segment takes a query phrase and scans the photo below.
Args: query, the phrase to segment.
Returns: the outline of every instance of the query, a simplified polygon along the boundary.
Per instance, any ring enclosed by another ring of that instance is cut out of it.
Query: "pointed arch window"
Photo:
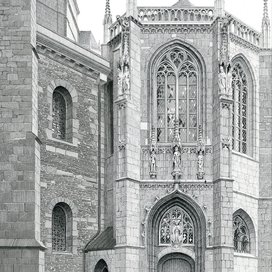
[[[158,66],[157,65],[155,82],[156,88],[156,113],[157,135],[157,142],[172,142],[174,135],[174,126],[175,120],[178,120],[180,136],[182,142],[197,142],[198,110],[198,85],[199,80],[198,75],[198,67],[193,57],[186,51],[180,48],[174,48],[166,53],[161,59]]]
[[[238,215],[236,215],[233,220],[233,226],[234,244],[234,248],[236,252],[243,253],[250,253],[250,242],[249,231],[247,226],[244,220]]]
[[[248,113],[248,81],[247,76],[241,64],[240,63],[236,63],[233,68],[232,75],[232,97],[234,102],[232,114],[232,146],[233,150],[246,154],[248,153],[248,148],[247,144],[248,140],[248,117],[247,119]]]
[[[159,244],[163,245],[172,244],[183,244],[194,245],[194,229],[192,221],[190,217],[187,212],[185,212],[181,207],[175,206],[164,213],[160,222],[159,229]]]

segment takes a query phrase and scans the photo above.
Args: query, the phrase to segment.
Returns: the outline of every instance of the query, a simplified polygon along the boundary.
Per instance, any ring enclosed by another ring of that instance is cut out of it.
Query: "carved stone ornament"
[[[122,29],[121,36],[121,54],[117,67],[118,75],[117,73],[118,89],[118,96],[121,97],[130,94],[130,74],[129,53],[129,20],[127,17],[123,17],[117,16],[117,20]]]
[[[175,122],[174,135],[173,144],[172,142],[173,160],[173,170],[172,175],[173,177],[176,181],[181,178],[182,174],[181,167],[181,141],[179,133],[179,122],[176,118]]]
[[[230,99],[231,99],[232,95],[232,68],[230,63],[225,64],[224,62],[221,62],[219,65],[218,83],[219,89],[219,94],[224,97]]]
[[[228,136],[227,138],[222,138],[222,148],[225,149],[230,149],[230,146],[231,140]]]
[[[221,39],[220,58],[221,62],[228,63],[229,61],[229,52],[228,48],[229,44],[228,42],[229,38],[229,29],[230,21],[228,18],[224,18],[222,22],[221,23],[221,31],[220,35]]]
[[[157,177],[157,171],[156,158],[156,154],[158,149],[155,134],[155,129],[156,128],[152,127],[151,136],[151,140],[150,157],[150,176],[153,180],[154,179]]]
[[[125,140],[119,140],[119,144],[118,145],[119,151],[125,150],[126,148],[126,144]]]
[[[203,140],[203,134],[202,127],[203,126],[199,125],[199,134],[197,146],[197,162],[198,168],[197,175],[197,179],[203,179],[205,174],[204,171],[204,164],[205,146]]]

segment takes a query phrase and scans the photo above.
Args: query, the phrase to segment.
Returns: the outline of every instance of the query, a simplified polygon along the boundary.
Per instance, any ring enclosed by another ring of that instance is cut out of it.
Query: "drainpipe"
[[[97,207],[98,216],[97,220],[98,224],[98,229],[96,233],[85,246],[83,250],[83,271],[86,272],[86,258],[87,248],[91,241],[92,241],[100,234],[101,230],[101,209],[102,211],[101,202],[101,108],[102,110],[101,102],[101,90],[100,79],[99,76],[97,81],[98,87],[98,177],[98,209]]]

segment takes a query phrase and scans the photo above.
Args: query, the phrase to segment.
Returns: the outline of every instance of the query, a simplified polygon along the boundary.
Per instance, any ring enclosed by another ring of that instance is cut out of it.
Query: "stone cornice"
[[[230,33],[230,41],[235,44],[238,45],[239,45],[247,49],[249,49],[256,53],[259,53],[261,49],[257,46],[251,43],[236,35],[232,33]]]
[[[206,24],[199,23],[179,24],[181,23],[178,24],[174,22],[170,22],[165,23],[161,22],[161,23],[152,24],[152,23],[147,24],[143,24],[141,30],[142,33],[154,34],[159,33],[168,33],[172,34],[187,33],[211,33],[212,31],[211,25],[210,23]]]
[[[100,73],[105,74],[107,77],[111,71],[109,61],[108,61],[99,55],[82,47],[76,43],[47,29],[37,24],[37,52],[40,54],[45,55],[59,62],[64,63],[69,67],[84,70],[93,77],[97,78]]]

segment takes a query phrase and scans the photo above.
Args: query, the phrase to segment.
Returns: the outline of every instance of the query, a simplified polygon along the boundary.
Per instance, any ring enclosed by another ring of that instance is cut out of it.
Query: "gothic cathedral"
[[[104,40],[101,46],[96,43],[91,31],[80,31],[77,22],[79,11],[77,0],[1,0],[0,5],[0,252],[0,272],[233,272],[272,272],[272,53],[267,0],[262,1],[263,8],[262,32],[256,31],[225,10],[225,0],[215,0],[212,7],[197,7],[187,0],[180,0],[170,7],[139,7],[136,0],[127,0],[126,13],[113,21],[109,0],[105,0]]]

